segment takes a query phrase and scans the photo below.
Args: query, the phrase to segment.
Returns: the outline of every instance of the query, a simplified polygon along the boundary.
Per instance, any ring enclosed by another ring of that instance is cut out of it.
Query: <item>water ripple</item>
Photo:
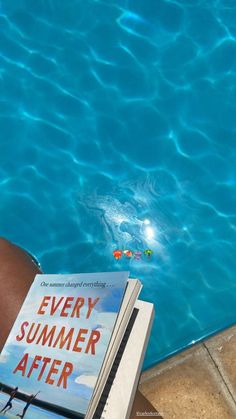
[[[2,135],[0,145],[1,233],[27,248],[40,258],[46,272],[57,272],[126,269],[144,281],[142,297],[156,303],[156,316],[145,365],[149,366],[183,347],[235,322],[236,292],[235,288],[236,200],[235,142],[236,28],[236,5],[234,0],[144,0],[87,0],[36,2],[11,0],[0,4],[0,127]],[[155,251],[152,259],[114,261],[112,257],[113,248],[126,246],[139,250],[149,247]]]

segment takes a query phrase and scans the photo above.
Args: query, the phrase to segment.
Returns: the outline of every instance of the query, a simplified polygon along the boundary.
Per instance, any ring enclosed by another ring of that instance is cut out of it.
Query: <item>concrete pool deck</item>
[[[236,418],[236,325],[215,336],[206,340],[144,372],[141,377],[139,388],[142,393],[153,405],[160,413],[164,419],[204,419],[225,419]]]

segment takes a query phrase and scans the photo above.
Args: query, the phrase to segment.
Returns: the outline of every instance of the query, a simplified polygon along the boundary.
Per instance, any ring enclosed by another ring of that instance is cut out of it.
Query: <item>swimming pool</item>
[[[200,339],[235,322],[236,318],[235,248],[236,238],[235,136],[236,84],[236,5],[234,0],[144,0],[93,0],[49,1],[10,0],[0,3],[0,78],[1,88],[0,111],[0,169],[1,203],[0,208],[1,234],[28,249],[40,260],[45,272],[83,272],[130,268],[131,276],[140,278],[144,284],[142,297],[156,303],[156,317],[145,363],[145,368]],[[126,248],[142,252],[149,247],[154,253],[150,258],[114,260],[112,250]]]

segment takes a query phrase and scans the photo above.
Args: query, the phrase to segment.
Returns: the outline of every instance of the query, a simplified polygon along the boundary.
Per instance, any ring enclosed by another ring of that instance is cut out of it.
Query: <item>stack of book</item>
[[[152,304],[137,300],[142,286],[140,280],[128,278],[128,272],[107,272],[103,273],[63,275],[37,275],[29,291],[0,356],[0,417],[40,419],[52,418],[121,419],[129,418],[153,319],[154,309]]]

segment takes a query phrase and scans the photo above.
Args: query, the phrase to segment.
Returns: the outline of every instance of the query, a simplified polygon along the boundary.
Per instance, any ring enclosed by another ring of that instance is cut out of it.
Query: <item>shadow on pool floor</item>
[[[139,388],[144,396],[155,406],[165,419],[213,419],[228,419],[236,418],[236,325],[219,334],[195,346],[144,372],[141,377]]]

